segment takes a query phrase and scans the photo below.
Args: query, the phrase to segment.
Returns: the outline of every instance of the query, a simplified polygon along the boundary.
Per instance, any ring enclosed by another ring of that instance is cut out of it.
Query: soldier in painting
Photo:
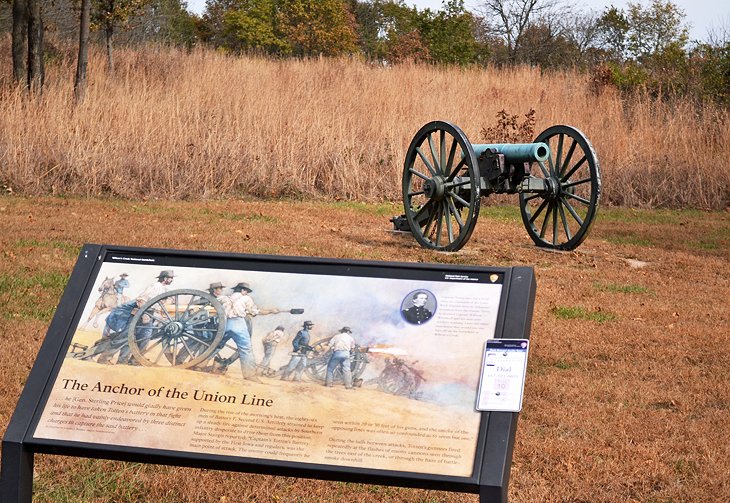
[[[307,353],[313,349],[309,346],[310,338],[309,332],[314,325],[312,321],[305,321],[302,328],[297,334],[292,342],[293,350],[291,354],[291,358],[288,364],[282,371],[281,380],[288,380],[293,374],[293,381],[302,381],[303,373],[307,365],[308,361]]]
[[[417,291],[412,296],[411,300],[413,305],[407,309],[402,310],[402,315],[405,321],[412,324],[420,325],[430,320],[433,314],[429,309],[425,307],[429,297],[427,292],[423,291]]]
[[[351,334],[352,332],[350,327],[344,326],[329,342],[329,346],[332,351],[330,358],[327,365],[325,382],[325,386],[329,387],[333,386],[334,371],[339,367],[342,373],[344,384],[346,389],[353,389],[353,382],[350,358],[351,353],[355,348],[355,341]]]

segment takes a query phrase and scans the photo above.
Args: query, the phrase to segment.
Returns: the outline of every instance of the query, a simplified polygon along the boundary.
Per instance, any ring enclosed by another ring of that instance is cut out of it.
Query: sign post
[[[534,272],[529,268],[471,267],[225,254],[85,245],[3,439],[1,501],[31,501],[33,456],[36,452],[478,493],[482,502],[505,501],[518,413],[477,411],[484,344],[489,339],[528,339],[535,293]]]

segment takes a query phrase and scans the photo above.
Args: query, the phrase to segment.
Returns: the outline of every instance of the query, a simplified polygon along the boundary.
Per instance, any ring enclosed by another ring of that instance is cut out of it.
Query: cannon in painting
[[[559,125],[550,127],[538,135],[532,144],[471,144],[462,130],[455,125],[444,121],[434,121],[423,126],[414,136],[406,155],[402,180],[404,214],[391,219],[396,230],[410,231],[423,247],[444,251],[457,251],[465,245],[473,232],[479,213],[481,198],[494,194],[518,194],[523,222],[531,239],[539,246],[559,250],[573,250],[584,241],[597,214],[601,190],[599,163],[592,144],[580,130],[569,126]]]

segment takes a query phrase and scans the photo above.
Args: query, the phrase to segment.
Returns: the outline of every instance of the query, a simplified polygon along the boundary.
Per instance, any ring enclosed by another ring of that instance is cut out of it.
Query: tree
[[[12,46],[13,78],[14,82],[27,84],[27,70],[28,14],[28,8],[26,0],[13,0],[12,15]]]
[[[342,0],[279,0],[279,7],[278,20],[281,31],[287,42],[292,48],[293,54],[299,56],[310,56],[315,55],[334,56],[354,52],[356,48],[355,24],[354,17]]]
[[[93,16],[93,26],[103,30],[107,55],[107,66],[109,73],[113,73],[114,69],[113,46],[113,40],[116,27],[120,25],[126,26],[132,16],[140,11],[149,0],[95,0],[95,8]]]
[[[149,0],[128,21],[124,39],[125,42],[133,43],[156,42],[188,47],[189,48],[196,44],[199,38],[198,28],[197,24],[199,20],[195,15],[188,12],[184,1],[180,0]]]
[[[243,3],[237,8],[228,10],[223,17],[223,28],[226,42],[225,47],[236,51],[255,50],[273,53],[288,53],[292,49],[280,35],[276,22],[277,18],[276,4],[274,0],[250,0]]]
[[[651,4],[645,8],[637,3],[628,3],[628,16],[629,28],[627,40],[627,48],[629,52],[635,59],[640,60],[670,51],[684,48],[689,40],[688,29],[684,24],[684,12],[675,4],[670,1],[652,0]]]
[[[43,42],[44,29],[43,25],[41,0],[14,0],[13,7],[12,51],[13,67],[13,78],[16,83],[21,83],[30,89],[41,91],[44,79]]]
[[[617,62],[623,61],[626,56],[628,31],[630,27],[629,20],[623,11],[613,6],[609,6],[600,17],[597,24],[598,32],[598,43],[606,52],[608,59]]]
[[[77,63],[77,67],[74,84],[74,94],[77,102],[81,102],[84,99],[86,87],[86,75],[88,60],[88,43],[90,28],[90,20],[91,0],[82,0],[80,16],[79,43],[79,47]]]
[[[504,39],[507,49],[509,59],[514,61],[524,38],[525,32],[532,21],[555,10],[558,4],[558,0],[486,0],[482,5],[480,10],[489,26]]]
[[[423,13],[419,12],[415,7],[411,8],[407,7],[402,0],[385,2],[381,4],[382,14],[379,31],[380,41],[380,57],[391,63],[399,63],[407,61],[418,62],[430,62],[432,58],[427,43],[422,35],[423,21]]]
[[[475,20],[471,13],[465,10],[463,0],[446,0],[444,4],[444,8],[434,14],[427,8],[419,18],[421,26],[421,32],[427,44],[431,56],[434,62],[449,64],[457,64],[464,65],[476,62],[479,46],[475,38]]]

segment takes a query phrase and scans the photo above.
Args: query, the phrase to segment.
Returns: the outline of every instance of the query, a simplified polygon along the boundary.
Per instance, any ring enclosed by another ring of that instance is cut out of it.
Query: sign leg
[[[507,503],[507,491],[506,487],[490,486],[481,485],[479,488],[479,503]]]
[[[3,441],[2,446],[2,470],[0,480],[0,501],[8,503],[30,503],[32,499],[33,471],[34,457],[34,453],[25,449],[22,443]]]

